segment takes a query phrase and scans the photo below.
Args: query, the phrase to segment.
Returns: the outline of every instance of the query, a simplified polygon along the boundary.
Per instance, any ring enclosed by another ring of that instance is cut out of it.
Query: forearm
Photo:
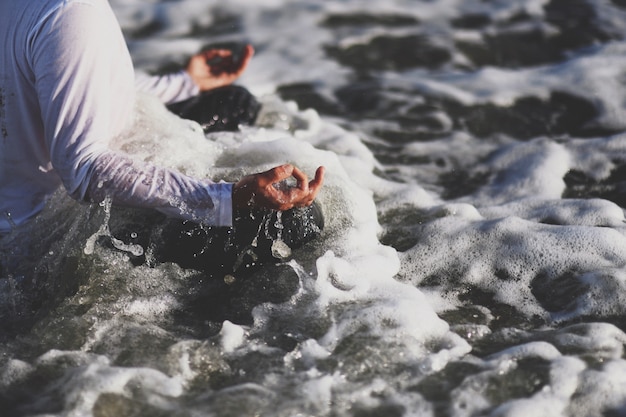
[[[158,76],[153,76],[143,73],[137,73],[135,77],[135,86],[138,91],[145,92],[157,96],[163,103],[168,104],[185,100],[199,93],[199,89],[186,71],[179,71],[179,72]]]
[[[110,151],[102,154],[90,162],[83,193],[74,196],[88,201],[98,202],[110,197],[114,204],[133,207],[152,208],[174,217],[214,226],[232,226],[232,183],[214,183],[208,180],[201,180],[186,176],[171,170],[138,162],[125,155]]]

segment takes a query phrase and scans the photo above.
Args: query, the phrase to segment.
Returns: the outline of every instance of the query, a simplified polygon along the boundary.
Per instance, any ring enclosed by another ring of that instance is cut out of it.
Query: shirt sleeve
[[[85,195],[92,201],[101,201],[110,196],[117,205],[136,206],[152,208],[171,216],[209,225],[224,226],[232,226],[232,183],[215,183],[209,180],[200,180],[163,168],[139,162],[114,152],[106,152],[98,155],[91,163],[86,164],[91,172],[88,176],[98,180],[89,182]]]
[[[163,103],[168,104],[185,100],[199,94],[199,88],[186,71],[182,70],[178,72],[157,76],[151,76],[143,72],[136,73],[135,83],[137,90],[157,96]]]
[[[109,196],[115,204],[156,209],[173,216],[219,226],[231,226],[232,218],[231,184],[218,184],[189,177],[175,171],[137,161],[126,155],[109,149],[110,140],[122,132],[130,120],[134,105],[135,82],[131,59],[118,23],[106,0],[65,1],[33,31],[29,45],[29,55],[42,116],[46,144],[52,165],[70,194],[77,199],[97,201]]]

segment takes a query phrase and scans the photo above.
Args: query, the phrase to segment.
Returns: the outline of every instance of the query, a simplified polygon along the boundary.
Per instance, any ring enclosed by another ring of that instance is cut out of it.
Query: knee
[[[261,106],[254,96],[244,87],[233,85],[229,85],[204,92],[183,102],[173,104],[167,107],[182,118],[196,121],[202,126],[205,133],[220,131],[237,131],[240,125],[250,125],[254,123]]]
[[[281,212],[251,212],[239,213],[236,217],[234,227],[234,235],[239,247],[247,245],[254,241],[259,252],[269,252],[274,241],[280,240],[292,249],[296,249],[320,236],[324,227],[324,218],[321,208],[316,202],[310,206]]]

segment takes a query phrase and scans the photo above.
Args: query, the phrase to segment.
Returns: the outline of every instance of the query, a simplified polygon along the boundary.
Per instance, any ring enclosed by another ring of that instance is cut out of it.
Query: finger
[[[309,182],[309,195],[310,200],[309,204],[312,203],[321,189],[324,179],[325,171],[325,167],[321,166],[316,170],[315,178]]]
[[[287,200],[283,192],[273,187],[265,187],[262,191],[267,206],[271,209],[278,209]]]
[[[314,179],[309,182],[309,189],[312,191],[319,191],[323,183],[324,179],[325,171],[325,167],[321,166],[316,170],[316,171]]]
[[[269,170],[262,173],[258,174],[258,183],[260,187],[266,187],[269,185],[277,183],[290,177],[292,174],[294,167],[290,164],[285,164],[273,168]]]
[[[298,181],[298,187],[289,189],[288,194],[292,207],[304,207],[312,204],[320,190],[323,183],[325,168],[322,166],[316,170],[315,178],[309,182],[305,174],[296,167],[295,166],[292,174]]]
[[[233,61],[232,56],[228,56],[226,57],[220,58],[219,62],[211,63],[209,66],[210,72],[217,75],[226,74],[230,75],[237,73],[237,68]]]
[[[297,207],[305,207],[311,205],[315,199],[314,194],[312,194],[310,190],[306,190],[308,191],[305,193],[301,193],[295,201],[293,201],[293,205]]]
[[[241,56],[236,60],[231,58],[228,62],[224,67],[224,71],[228,71],[231,76],[238,77],[244,72],[248,65],[254,52],[253,48],[249,45],[247,45],[242,52]]]
[[[205,51],[202,53],[205,59],[209,60],[215,58],[223,58],[228,57],[233,55],[232,51],[227,49],[212,49]]]
[[[296,179],[297,183],[297,187],[303,191],[308,191],[309,184],[308,183],[308,179],[307,175],[298,168],[294,166],[292,174],[292,176]]]
[[[243,72],[246,68],[251,59],[254,54],[254,49],[251,44],[247,44],[244,48],[241,56],[239,64],[239,68],[240,72]]]
[[[311,204],[308,197],[308,192],[303,192],[296,188],[292,188],[285,190],[279,190],[273,187],[268,187],[266,190],[272,189],[272,192],[267,192],[266,197],[271,194],[271,199],[268,199],[269,204],[272,209],[283,211],[291,209],[295,207],[302,207]]]
[[[244,72],[248,65],[254,52],[252,45],[246,45],[243,50],[241,56],[236,61],[234,53],[230,50],[224,49],[217,49],[206,51],[207,61],[215,60],[217,62],[209,62],[211,74],[223,76],[227,76],[229,80],[233,81],[237,78]]]
[[[232,55],[227,55],[225,56],[220,56],[219,59],[216,59],[214,64],[210,64],[213,66],[224,69],[229,69],[235,66],[234,62],[233,57]]]
[[[243,58],[241,59],[250,59],[253,55],[255,51],[252,45],[247,43],[243,50],[242,56]]]

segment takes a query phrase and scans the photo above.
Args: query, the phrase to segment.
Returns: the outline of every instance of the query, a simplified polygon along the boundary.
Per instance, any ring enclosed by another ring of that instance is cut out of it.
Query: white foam
[[[439,277],[441,286],[456,294],[459,282],[474,285],[493,292],[496,300],[512,305],[528,315],[537,314],[545,317],[546,313],[531,293],[531,283],[538,274],[545,273],[547,279],[558,277],[571,270],[594,271],[602,276],[608,267],[625,264],[626,242],[624,235],[614,229],[582,226],[555,226],[535,223],[511,216],[492,220],[468,220],[456,217],[447,217],[432,221],[422,227],[422,237],[419,245],[402,255],[403,274],[416,284],[428,277]]]
[[[234,324],[229,321],[224,321],[222,328],[220,332],[221,340],[221,345],[224,352],[229,353],[233,351],[244,342],[245,330],[240,326]]]
[[[626,362],[622,359],[616,359],[603,364],[597,369],[587,369],[583,374],[579,376],[580,383],[575,396],[569,405],[568,410],[573,416],[580,417],[587,415],[599,414],[608,410],[621,410],[626,399]]]
[[[486,164],[488,172],[498,172],[499,174],[495,179],[470,198],[463,200],[477,202],[481,205],[495,205],[528,197],[537,198],[560,198],[565,188],[565,184],[563,178],[570,166],[570,158],[567,149],[563,146],[547,140],[538,139],[531,142],[512,145],[504,147],[488,160]]]

